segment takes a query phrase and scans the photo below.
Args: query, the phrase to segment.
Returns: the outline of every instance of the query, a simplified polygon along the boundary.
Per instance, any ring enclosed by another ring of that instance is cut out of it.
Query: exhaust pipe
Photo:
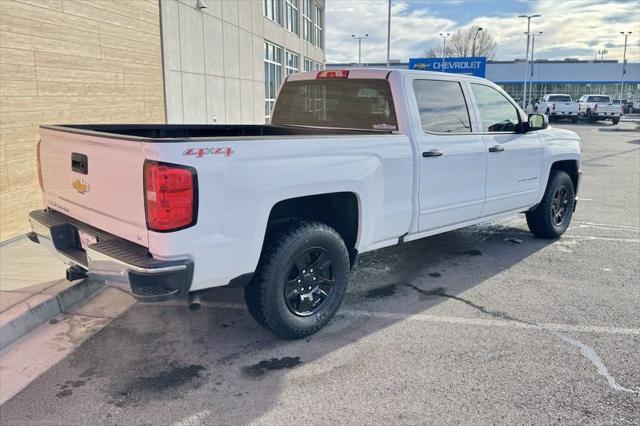
[[[189,299],[188,306],[189,310],[194,311],[198,311],[201,307],[201,301],[199,293],[194,293],[189,295]]]

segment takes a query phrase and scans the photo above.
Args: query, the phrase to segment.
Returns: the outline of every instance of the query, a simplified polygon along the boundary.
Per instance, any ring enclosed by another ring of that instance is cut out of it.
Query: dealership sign
[[[486,57],[458,57],[456,58],[411,58],[409,61],[409,69],[416,70],[435,71],[471,75],[479,77],[485,77],[486,67]]]

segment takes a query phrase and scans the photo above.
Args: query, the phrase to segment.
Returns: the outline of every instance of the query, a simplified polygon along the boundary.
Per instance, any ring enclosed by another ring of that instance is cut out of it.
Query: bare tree
[[[484,29],[480,31],[478,26],[475,25],[465,29],[458,30],[447,39],[445,56],[450,57],[470,57],[475,53],[476,56],[484,56],[488,59],[494,59],[496,54],[497,44],[495,40],[488,30]],[[437,48],[430,48],[425,52],[425,57],[429,58],[436,57],[442,57],[442,47]],[[475,52],[474,51],[474,36],[475,38]]]
[[[447,42],[447,55],[453,57],[469,57],[475,54],[475,56],[484,56],[488,59],[494,59],[496,52],[497,44],[490,32],[486,28],[480,31],[478,26],[474,25],[466,29],[462,29],[457,31],[451,36]],[[475,39],[475,53],[474,50],[474,37]]]

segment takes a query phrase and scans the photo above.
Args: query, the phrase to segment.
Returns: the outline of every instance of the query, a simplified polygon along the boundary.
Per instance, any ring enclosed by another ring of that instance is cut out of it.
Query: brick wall
[[[165,123],[159,11],[159,0],[0,0],[0,242],[28,231],[26,216],[30,210],[41,207],[41,196],[36,177],[35,150],[39,124],[90,123]]]

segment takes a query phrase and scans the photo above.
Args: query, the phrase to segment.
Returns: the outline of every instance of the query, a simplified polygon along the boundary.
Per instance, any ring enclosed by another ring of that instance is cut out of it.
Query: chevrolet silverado
[[[530,230],[541,238],[558,238],[567,230],[574,210],[580,174],[580,144],[576,133],[549,127],[546,115],[526,115],[502,89],[487,80],[468,76],[420,71],[349,69],[290,74],[280,91],[268,125],[42,125],[37,152],[38,168],[45,209],[31,212],[32,240],[45,245],[69,266],[68,279],[89,277],[124,287],[141,302],[185,298],[196,308],[202,291],[217,286],[243,286],[248,309],[256,321],[282,338],[299,338],[312,334],[329,322],[341,304],[357,254],[421,238],[513,214],[524,213]]]

